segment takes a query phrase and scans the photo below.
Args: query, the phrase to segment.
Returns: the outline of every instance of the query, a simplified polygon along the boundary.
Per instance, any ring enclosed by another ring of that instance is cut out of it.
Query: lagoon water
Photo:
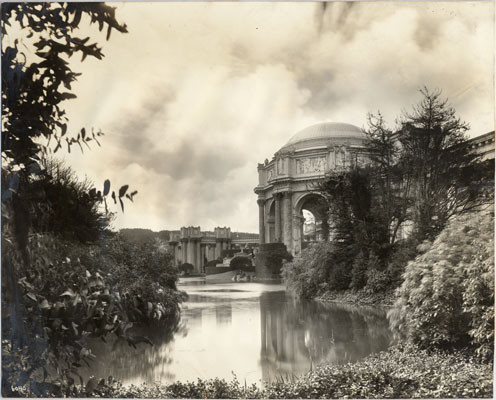
[[[101,378],[111,375],[126,384],[183,381],[194,381],[198,378],[224,378],[230,380],[235,375],[241,383],[259,383],[300,375],[323,363],[342,363],[358,360],[372,353],[385,350],[392,339],[385,313],[382,309],[299,300],[290,295],[281,284],[254,283],[233,283],[211,284],[200,278],[181,280],[179,288],[187,292],[189,297],[183,306],[180,324],[174,332],[157,330],[144,333],[154,342],[154,346],[142,343],[135,349],[122,342],[112,343],[95,342],[91,346],[98,360],[82,373],[85,379],[92,375]]]

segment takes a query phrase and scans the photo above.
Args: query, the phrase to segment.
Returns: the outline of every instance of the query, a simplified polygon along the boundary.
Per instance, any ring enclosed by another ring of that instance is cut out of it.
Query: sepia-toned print
[[[495,7],[492,1],[154,2],[7,2],[1,4],[2,100],[1,388],[3,397],[146,398],[492,398],[494,346],[494,243]]]

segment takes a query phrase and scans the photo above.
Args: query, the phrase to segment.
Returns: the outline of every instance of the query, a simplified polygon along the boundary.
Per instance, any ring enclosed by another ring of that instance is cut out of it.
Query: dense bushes
[[[183,263],[178,267],[179,271],[185,275],[188,275],[194,271],[194,267],[193,264],[189,263]]]
[[[238,250],[234,249],[225,249],[221,251],[221,258],[230,258],[234,257],[234,256]]]
[[[385,352],[370,356],[360,362],[341,365],[331,365],[319,367],[303,376],[289,381],[282,380],[267,384],[262,388],[242,385],[235,379],[229,382],[222,379],[201,380],[183,383],[177,382],[170,385],[146,385],[125,387],[115,382],[103,382],[90,393],[82,388],[80,397],[91,395],[100,397],[143,398],[308,398],[491,398],[493,390],[492,385],[492,369],[490,365],[480,364],[460,354],[449,354],[422,351],[413,347],[402,349],[398,347]]]
[[[301,255],[283,266],[282,276],[288,287],[300,297],[309,298],[321,296],[327,292],[337,292],[352,289],[356,291],[364,291],[369,294],[385,293],[391,290],[393,283],[389,270],[380,269],[380,264],[374,255],[364,256],[364,252],[360,252],[354,256],[339,244],[326,242],[312,244],[302,251]]]
[[[103,337],[114,335],[124,338],[132,345],[142,341],[149,341],[145,337],[133,335],[129,329],[133,326],[161,322],[177,324],[179,315],[179,303],[184,299],[183,294],[176,289],[177,271],[172,267],[170,256],[161,249],[151,244],[140,248],[131,246],[116,235],[103,238],[100,244],[91,246],[62,240],[51,235],[29,235],[25,253],[18,252],[8,235],[3,237],[2,256],[2,283],[4,287],[14,287],[17,291],[3,291],[2,314],[2,343],[3,391],[7,396],[10,392],[10,385],[28,387],[36,395],[73,395],[74,385],[78,375],[77,369],[84,363],[89,363],[94,357],[86,343],[86,336]],[[26,253],[29,259],[22,260]]]
[[[236,256],[231,260],[230,265],[230,267],[234,269],[244,269],[253,270],[253,266],[252,259],[251,257],[241,256]]]
[[[276,243],[267,243],[260,245],[259,250],[255,256],[257,272],[257,276],[263,276],[280,277],[283,261],[290,261],[294,258],[287,250],[286,246],[282,243]]]
[[[124,308],[130,321],[139,324],[148,324],[175,318],[179,311],[179,304],[184,298],[184,293],[178,291],[176,285],[178,278],[178,271],[173,265],[172,257],[160,242],[136,244],[125,239],[119,234],[111,234],[97,246],[93,247],[87,255],[83,255],[81,259],[91,264],[97,262],[107,275],[112,287],[121,294]]]
[[[491,359],[493,352],[494,328],[494,265],[493,254],[494,250],[493,229],[494,219],[492,215],[479,213],[457,218],[451,222],[432,244],[426,243],[422,246],[426,252],[408,264],[404,277],[404,282],[397,292],[398,298],[389,316],[393,328],[399,337],[426,347],[433,345],[448,348],[472,345],[482,359]]]
[[[282,276],[288,287],[300,297],[305,298],[311,298],[322,293],[327,289],[328,265],[330,257],[330,252],[333,246],[329,243],[323,242],[312,244],[302,251],[301,257],[296,258],[290,263],[285,264],[282,269]]]
[[[217,258],[218,259],[208,261],[205,265],[205,267],[214,267],[218,264],[222,264],[223,262],[223,261],[221,257]]]
[[[61,161],[50,159],[42,161],[43,171],[25,187],[27,193],[17,201],[24,202],[23,206],[29,211],[32,229],[37,232],[51,232],[67,240],[76,240],[82,242],[96,242],[101,232],[107,228],[112,214],[103,212],[101,202],[92,183],[86,179],[80,180],[72,169]]]
[[[91,334],[97,337],[104,337],[112,332],[120,336],[125,336],[129,327],[119,294],[113,290],[104,272],[95,264],[83,263],[80,258],[88,249],[61,241],[48,236],[34,235],[29,238],[25,251],[29,256],[29,262],[23,262],[21,254],[4,237],[2,267],[2,282],[5,287],[15,287],[15,291],[3,291],[2,308],[2,368],[3,373],[2,388],[4,395],[10,395],[10,385],[20,387],[27,385],[33,393],[39,396],[48,394],[71,395],[67,390],[71,388],[77,375],[77,368],[84,362],[89,362],[93,356],[84,343],[86,335]],[[58,373],[46,379],[48,374],[54,371]],[[18,282],[18,287],[13,286],[13,282]],[[6,321],[10,317],[13,321]]]

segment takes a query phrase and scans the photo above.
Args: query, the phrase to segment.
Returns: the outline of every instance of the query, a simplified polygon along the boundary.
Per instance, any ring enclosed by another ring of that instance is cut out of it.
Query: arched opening
[[[300,249],[302,250],[311,243],[316,242],[329,241],[329,228],[327,212],[328,208],[327,202],[324,197],[316,193],[312,193],[302,197],[298,202],[297,206],[297,210],[299,217],[300,225],[299,229],[300,233],[299,237],[301,242]]]
[[[316,222],[315,216],[309,211],[303,208],[302,213],[304,219],[303,224],[303,236],[302,241],[307,243],[319,241],[319,234]]]

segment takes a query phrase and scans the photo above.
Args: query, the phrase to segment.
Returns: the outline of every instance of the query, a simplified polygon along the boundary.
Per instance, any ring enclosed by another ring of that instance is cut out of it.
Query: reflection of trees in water
[[[201,325],[202,313],[206,308],[204,305],[208,305],[211,309],[215,310],[216,323],[220,325],[225,324],[231,324],[232,320],[232,298],[217,298],[214,296],[195,295],[190,295],[189,304],[195,306],[186,310],[185,310],[190,328],[194,326]]]
[[[337,364],[360,359],[371,353],[386,349],[391,339],[385,311],[369,307],[355,307],[351,306],[300,300],[289,296],[282,297],[280,293],[263,293],[260,300],[261,310],[261,345],[262,375],[264,381],[305,373],[317,365],[323,363],[332,363]]]
[[[81,374],[86,381],[92,375],[98,378],[105,378],[112,376],[124,382],[128,381],[149,382],[173,380],[174,376],[168,368],[172,361],[168,344],[174,339],[174,334],[186,334],[184,325],[180,323],[180,318],[177,319],[166,324],[147,328],[136,328],[131,332],[135,335],[145,336],[151,340],[154,345],[140,343],[136,345],[136,349],[128,345],[126,341],[114,337],[104,342],[100,340],[88,339],[88,346],[96,356],[96,360],[91,363],[89,368],[81,368]]]

